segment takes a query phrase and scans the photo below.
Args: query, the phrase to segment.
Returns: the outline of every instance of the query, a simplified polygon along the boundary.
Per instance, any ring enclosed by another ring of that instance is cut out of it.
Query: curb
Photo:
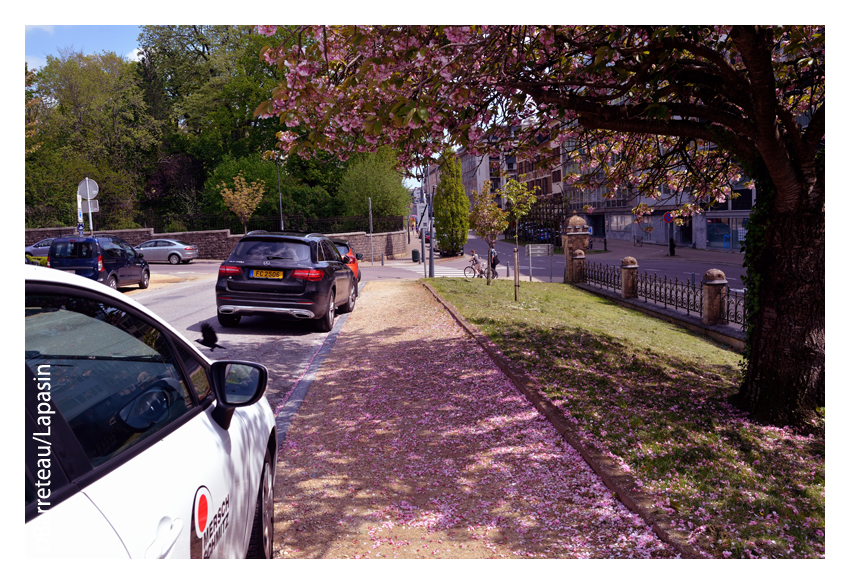
[[[461,315],[453,305],[441,297],[426,281],[423,285],[466,331],[488,354],[493,361],[537,409],[542,414],[547,418],[554,428],[584,459],[605,484],[628,509],[642,518],[661,540],[669,544],[684,558],[693,559],[705,557],[698,547],[687,543],[687,534],[672,528],[671,519],[680,519],[677,514],[666,514],[655,508],[652,499],[637,486],[635,479],[630,473],[622,470],[617,462],[595,447],[582,442],[577,432],[577,428],[537,387],[536,380],[503,356],[494,343]]]

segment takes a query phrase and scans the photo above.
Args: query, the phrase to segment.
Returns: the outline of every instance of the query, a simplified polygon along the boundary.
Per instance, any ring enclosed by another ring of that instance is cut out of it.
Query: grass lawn
[[[726,402],[739,383],[741,356],[702,336],[620,306],[585,291],[558,283],[521,283],[518,302],[514,301],[513,281],[497,280],[488,287],[485,281],[437,278],[428,282],[498,346],[508,358],[541,381],[548,396],[582,431],[583,439],[609,453],[632,474],[661,509],[676,509],[693,542],[711,556],[745,558],[755,557],[816,558],[825,556],[825,444],[823,426],[816,434],[798,435],[789,429],[759,425]]]

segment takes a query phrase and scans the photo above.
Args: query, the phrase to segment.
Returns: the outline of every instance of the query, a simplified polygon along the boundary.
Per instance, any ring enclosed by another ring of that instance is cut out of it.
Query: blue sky
[[[141,29],[136,25],[25,25],[25,49],[26,61],[30,68],[39,68],[45,65],[47,55],[58,56],[60,49],[69,48],[88,54],[100,53],[104,51],[110,51],[133,60],[138,46],[137,40]]]

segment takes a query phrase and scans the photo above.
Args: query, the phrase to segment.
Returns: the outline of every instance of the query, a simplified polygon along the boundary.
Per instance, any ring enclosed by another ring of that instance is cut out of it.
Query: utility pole
[[[433,196],[431,192],[430,177],[430,160],[426,166],[426,183],[428,186],[428,193],[430,196],[430,204],[429,231],[430,235],[429,237],[430,241],[429,258],[429,277],[434,278],[434,230],[434,219]]]

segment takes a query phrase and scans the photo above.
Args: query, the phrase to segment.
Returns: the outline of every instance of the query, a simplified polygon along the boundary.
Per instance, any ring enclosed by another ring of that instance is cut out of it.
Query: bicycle
[[[471,265],[464,268],[464,276],[470,279],[478,277],[486,278],[490,273],[490,279],[494,279],[495,276],[490,268],[480,268],[476,269],[476,266]]]

